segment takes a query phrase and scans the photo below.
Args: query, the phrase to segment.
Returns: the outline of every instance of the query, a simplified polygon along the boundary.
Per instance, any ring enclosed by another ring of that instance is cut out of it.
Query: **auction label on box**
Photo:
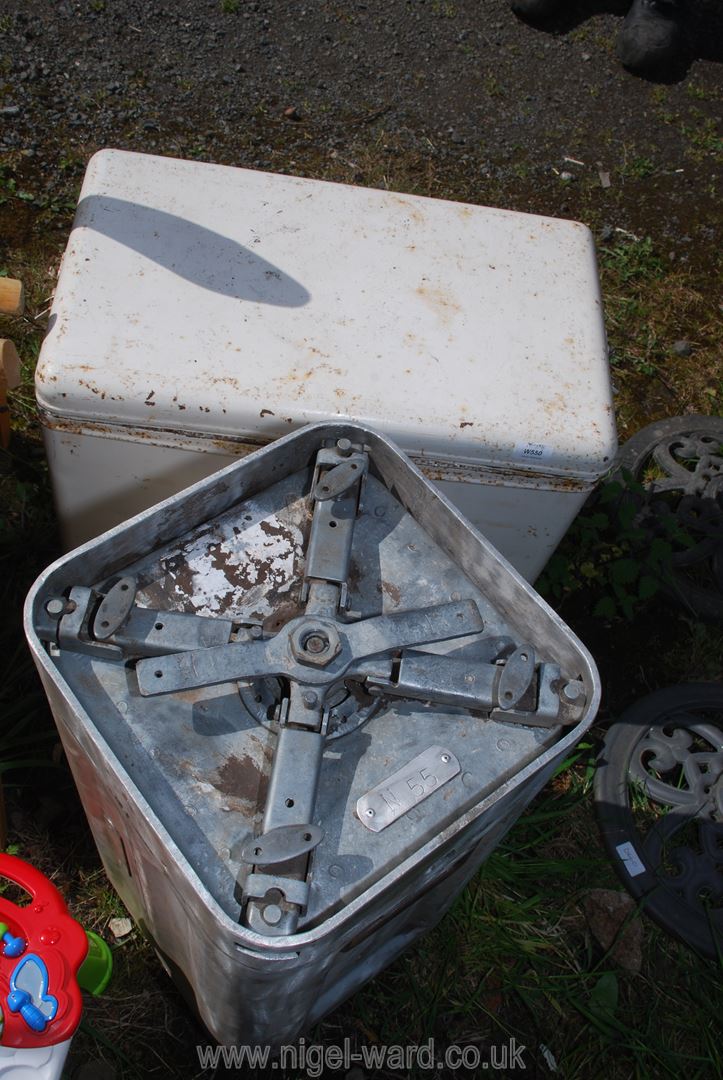
[[[529,442],[523,442],[515,445],[513,453],[514,458],[518,460],[533,461],[542,461],[552,456],[552,448],[543,443]]]

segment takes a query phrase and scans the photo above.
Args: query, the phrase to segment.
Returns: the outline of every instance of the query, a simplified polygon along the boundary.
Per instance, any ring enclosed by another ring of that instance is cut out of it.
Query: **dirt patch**
[[[0,205],[0,234],[4,243],[10,248],[19,247],[27,243],[31,235],[36,215],[33,209],[27,205],[23,205],[17,198]]]

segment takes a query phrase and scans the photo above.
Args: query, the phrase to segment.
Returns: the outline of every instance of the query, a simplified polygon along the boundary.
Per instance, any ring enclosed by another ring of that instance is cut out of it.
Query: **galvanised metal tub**
[[[359,425],[325,423],[301,429],[159,504],[63,557],[40,576],[26,600],[25,629],[103,864],[115,888],[218,1042],[287,1045],[384,967],[437,921],[594,719],[601,690],[591,656],[556,614],[387,438]]]

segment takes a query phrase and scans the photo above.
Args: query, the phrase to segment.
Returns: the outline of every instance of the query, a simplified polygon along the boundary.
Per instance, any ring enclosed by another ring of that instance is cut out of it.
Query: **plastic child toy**
[[[100,994],[110,976],[111,961],[110,950],[96,934],[87,935],[81,925],[71,917],[60,893],[43,874],[15,856],[0,854],[0,876],[17,884],[30,894],[31,902],[24,906],[14,904],[0,893],[0,1080],[55,1080],[60,1076],[72,1037],[80,1021],[82,1010],[81,987]]]

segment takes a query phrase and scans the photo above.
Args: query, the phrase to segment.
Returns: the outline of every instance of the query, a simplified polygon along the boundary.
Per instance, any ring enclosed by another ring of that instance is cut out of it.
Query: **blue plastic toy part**
[[[6,923],[0,921],[0,938],[4,943],[1,951],[4,956],[11,958],[15,958],[21,955],[27,946],[27,941],[20,936],[16,937],[11,933]]]
[[[42,1012],[37,1007],[32,1004],[30,996],[26,991],[18,990],[9,994],[7,1000],[8,1006],[11,1011],[15,1013],[19,1012],[26,1023],[31,1029],[39,1033],[44,1031],[47,1026],[48,1021]]]
[[[7,931],[2,937],[4,944],[2,951],[4,956],[11,958],[16,958],[22,954],[27,946],[27,942],[21,937],[15,937]]]
[[[56,1015],[58,1008],[58,1000],[48,992],[48,970],[42,959],[34,954],[28,954],[16,967],[10,979],[10,992],[7,998],[7,1003],[11,1012],[20,1014],[25,1022],[33,1031],[43,1032]]]

